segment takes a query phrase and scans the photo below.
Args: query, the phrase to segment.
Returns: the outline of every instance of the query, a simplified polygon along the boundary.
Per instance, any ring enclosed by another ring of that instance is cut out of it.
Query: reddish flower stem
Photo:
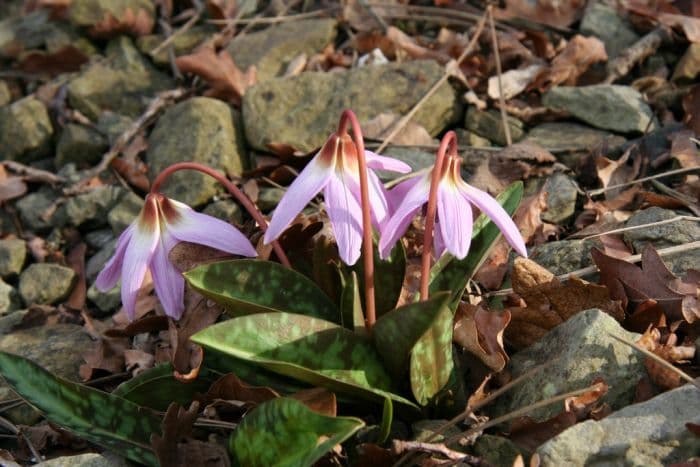
[[[341,114],[338,130],[339,135],[347,132],[348,124],[352,124],[353,139],[357,149],[358,157],[358,167],[360,183],[362,213],[363,235],[362,247],[363,255],[365,293],[365,321],[367,330],[370,334],[376,319],[373,248],[371,216],[368,187],[367,169],[363,136],[357,117],[351,110],[347,109]]]
[[[154,180],[151,187],[151,193],[158,193],[161,186],[170,175],[179,170],[193,170],[198,171],[210,176],[215,179],[225,187],[243,206],[258,224],[263,232],[267,229],[267,222],[257,207],[234,183],[229,180],[221,173],[212,168],[202,164],[194,162],[183,162],[173,164],[164,169]],[[271,244],[280,262],[286,267],[291,268],[291,265],[284,251],[278,241],[274,240]]]
[[[455,131],[448,131],[442,139],[436,156],[436,160],[432,172],[431,183],[425,218],[425,224],[421,265],[420,298],[422,302],[429,298],[429,286],[432,246],[433,242],[437,199],[437,190],[445,163],[445,160],[448,150],[456,155],[457,140]]]

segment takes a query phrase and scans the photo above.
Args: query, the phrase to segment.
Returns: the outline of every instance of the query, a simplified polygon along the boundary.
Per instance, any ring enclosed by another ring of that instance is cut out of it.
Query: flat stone
[[[66,298],[70,293],[75,283],[77,276],[73,269],[55,264],[45,263],[36,263],[31,265],[20,275],[19,284],[19,292],[26,305],[35,304],[54,304]]]
[[[617,148],[627,141],[624,137],[602,130],[593,128],[589,126],[568,122],[547,122],[539,125],[531,129],[524,140],[534,142],[551,151],[589,152],[593,149],[602,147],[604,144],[608,149]]]
[[[324,18],[288,22],[270,26],[263,30],[238,36],[233,39],[227,48],[237,66],[242,70],[246,70],[250,66],[256,66],[259,83],[283,74],[291,60],[302,54],[310,57],[334,42],[336,35],[336,20]]]
[[[136,45],[143,55],[150,55],[154,64],[161,67],[168,66],[170,62],[169,53],[169,48],[172,48],[174,56],[177,57],[191,53],[196,47],[214,34],[218,30],[208,25],[203,26],[195,26],[179,34],[171,41],[169,46],[163,48],[152,57],[150,53],[166,40],[165,36],[157,34],[142,36],[137,39]]]
[[[371,66],[334,73],[307,72],[295,77],[277,78],[260,83],[249,89],[244,96],[242,109],[246,136],[249,144],[258,150],[269,151],[267,144],[276,143],[286,144],[302,151],[309,152],[320,147],[337,128],[338,121],[343,110],[352,108],[360,121],[367,121],[384,112],[402,115],[408,112],[443,74],[443,68],[435,61],[418,61]],[[414,121],[425,128],[434,136],[461,117],[462,104],[449,84],[445,83],[427,100],[414,117]]]
[[[121,304],[121,299],[120,286],[117,285],[107,292],[103,292],[97,289],[94,284],[87,289],[87,297],[91,302],[95,304],[100,311],[106,313],[117,310]]]
[[[26,260],[27,252],[26,241],[19,239],[0,239],[0,277],[5,278],[12,278],[17,276],[21,272]]]
[[[500,146],[507,146],[507,141],[505,133],[503,128],[501,116],[499,111],[495,110],[480,111],[474,107],[470,107],[467,112],[465,119],[465,128],[479,135]],[[508,116],[508,124],[510,131],[512,142],[516,142],[522,139],[525,135],[522,122],[514,117]]]
[[[285,190],[279,188],[275,188],[263,187],[260,191],[258,198],[257,204],[259,208],[262,212],[267,212],[271,211],[276,208],[285,193]]]
[[[678,388],[661,394],[645,402],[631,405],[609,415],[600,421],[588,420],[573,426],[546,442],[537,449],[542,467],[557,466],[628,466],[661,467],[676,463],[682,463],[695,456],[700,452],[700,439],[685,427],[687,423],[700,424],[700,391],[691,385],[687,384]]]
[[[589,251],[594,247],[601,247],[600,241],[595,239],[588,239],[586,240],[566,240],[554,241],[535,246],[530,251],[530,258],[554,274],[559,275],[567,273],[590,266],[594,263]]]
[[[203,213],[217,218],[230,223],[241,224],[243,220],[242,209],[236,202],[230,199],[223,199],[211,203],[202,211]]]
[[[26,162],[35,160],[47,155],[51,148],[51,138],[53,134],[53,128],[46,108],[42,102],[30,95],[11,104],[0,108],[0,140],[2,144],[0,148],[0,159],[15,160]]]
[[[204,97],[195,97],[180,103],[167,110],[160,118],[149,138],[149,146],[147,157],[151,179],[171,164],[185,160],[202,163],[231,175],[240,176],[249,165],[247,152],[244,147],[238,112],[222,101]],[[163,194],[192,206],[202,206],[217,193],[218,184],[212,177],[193,171],[181,171],[172,175],[163,186]]]
[[[12,93],[9,86],[6,81],[0,79],[0,107],[5,106],[11,103],[12,99]]]
[[[134,121],[133,118],[110,111],[103,111],[96,124],[96,127],[98,131],[106,136],[110,146],[114,144],[119,137],[128,129],[130,128]]]
[[[36,464],[36,467],[129,467],[135,465],[111,452],[107,452],[103,454],[93,453],[88,453],[72,456],[63,456],[55,458]]]
[[[638,91],[631,87],[618,85],[593,85],[576,87],[568,86],[554,87],[543,97],[543,104],[548,107],[559,110],[565,110],[575,117],[595,127],[622,133],[642,133],[657,127],[657,122],[652,111]]]
[[[144,199],[131,191],[127,191],[109,211],[107,216],[107,220],[112,229],[113,233],[117,235],[121,234],[130,224],[134,222],[144,205]]]
[[[579,30],[584,36],[594,36],[603,42],[609,59],[610,60],[616,57],[623,51],[636,42],[640,37],[633,29],[630,23],[621,17],[615,8],[602,2],[595,1],[590,3],[586,9],[580,25]]]
[[[547,210],[541,213],[540,218],[546,222],[558,224],[564,224],[570,220],[574,215],[578,193],[577,186],[571,178],[563,173],[557,172],[550,176],[544,184],[542,189],[548,193],[547,200]]]
[[[122,21],[128,15],[139,19],[131,22],[138,23],[141,28],[146,28],[148,33],[153,26],[155,15],[155,8],[154,3],[148,0],[72,0],[68,10],[68,17],[71,23],[79,27],[91,28],[95,36],[103,37],[107,36],[112,37],[124,33],[129,33],[136,36],[144,34],[132,28],[114,28],[107,30],[99,25],[113,21]]]
[[[102,248],[106,245],[114,240],[115,236],[111,228],[104,228],[95,230],[86,233],[83,238],[89,247],[93,249],[98,250]]]
[[[58,226],[64,226],[68,225],[87,228],[95,228],[103,226],[107,223],[108,218],[105,214],[118,204],[122,198],[128,191],[122,187],[111,185],[104,185],[93,189],[87,192],[68,198],[64,203],[60,205],[53,217],[53,223]]]
[[[87,126],[72,123],[68,123],[64,128],[58,141],[54,161],[55,167],[61,167],[67,163],[74,162],[80,165],[91,165],[99,162],[103,154],[109,147],[106,138],[97,131]]]
[[[489,139],[483,137],[472,131],[470,131],[460,128],[455,129],[455,130],[459,144],[478,148],[485,147],[492,147],[493,145]]]
[[[691,43],[684,54],[678,62],[674,70],[672,77],[672,81],[692,81],[700,72],[700,44],[695,43]]]
[[[25,228],[34,231],[39,231],[47,229],[51,227],[51,216],[45,217],[44,214],[49,214],[54,207],[55,203],[59,196],[56,192],[47,186],[43,186],[38,190],[28,194],[18,200],[15,204],[20,216],[21,221]]]
[[[518,455],[523,455],[523,459],[528,457],[519,449],[515,443],[504,437],[487,434],[481,434],[472,447],[474,454],[486,460],[491,465],[495,467],[512,467]]]
[[[20,309],[20,297],[15,288],[0,279],[0,316],[6,315]]]
[[[99,273],[107,262],[114,254],[116,247],[117,239],[115,238],[105,244],[100,250],[87,260],[85,271],[88,283],[93,283]]]
[[[593,309],[580,312],[553,329],[536,343],[512,356],[507,368],[515,378],[533,367],[548,362],[552,363],[542,373],[526,380],[496,400],[491,411],[491,416],[498,416],[551,397],[591,385],[596,378],[602,377],[610,388],[600,400],[609,404],[614,410],[626,406],[633,401],[638,380],[645,371],[644,356],[632,348],[614,339],[610,333],[634,342],[640,335],[624,330],[614,318],[600,310]],[[539,421],[550,418],[563,410],[563,403],[547,405],[527,414]],[[551,362],[554,355],[558,358]]]

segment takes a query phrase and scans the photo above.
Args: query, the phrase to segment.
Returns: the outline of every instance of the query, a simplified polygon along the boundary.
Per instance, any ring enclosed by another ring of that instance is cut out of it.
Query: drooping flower
[[[456,156],[449,156],[445,162],[437,189],[437,220],[435,225],[434,246],[436,257],[441,256],[445,249],[460,260],[467,255],[471,241],[473,225],[472,204],[476,206],[496,224],[514,250],[523,256],[527,256],[525,243],[517,227],[509,215],[497,201],[487,193],[467,184],[461,177],[460,171],[461,159]],[[430,190],[432,171],[412,178],[400,184],[388,194],[396,204],[395,212],[383,227],[379,244],[380,257],[387,257],[392,247],[406,231],[414,216],[428,200]]]
[[[318,153],[307,165],[291,185],[275,210],[264,237],[264,242],[269,243],[279,237],[295,217],[317,193],[323,190],[326,207],[335,236],[341,259],[348,265],[354,264],[359,257],[362,240],[362,217],[357,147],[348,133],[333,133]],[[368,183],[372,220],[375,228],[380,229],[389,218],[390,212],[385,189],[377,176],[372,170],[368,170]],[[364,151],[368,169],[388,170],[403,173],[411,172],[410,166],[395,159],[378,155],[369,151]]]
[[[256,250],[244,235],[228,223],[204,214],[198,213],[183,203],[170,199],[159,193],[152,193],[147,196],[145,204],[139,216],[119,237],[114,255],[99,274],[95,282],[96,287],[102,291],[110,290],[121,278],[121,293],[122,303],[130,320],[134,318],[136,297],[147,270],[151,272],[156,292],[167,315],[178,320],[184,310],[184,279],[168,258],[171,249],[179,242],[184,241],[202,244],[233,254],[245,256],[257,256]]]

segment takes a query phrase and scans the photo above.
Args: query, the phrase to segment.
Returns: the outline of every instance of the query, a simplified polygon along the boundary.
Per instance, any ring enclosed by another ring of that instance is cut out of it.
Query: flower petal
[[[181,274],[170,261],[168,256],[172,248],[178,243],[177,239],[164,229],[152,257],[150,264],[150,268],[156,292],[166,314],[176,320],[180,318],[184,310],[184,280]]]
[[[422,175],[416,175],[401,182],[388,191],[387,196],[391,212],[395,212],[398,207],[402,202],[408,192],[414,185],[422,180]]]
[[[437,211],[439,218],[439,226],[441,233],[442,240],[449,252],[459,259],[463,259],[468,253],[471,241],[473,222],[471,205],[460,194],[456,186],[448,182],[443,182],[439,184],[437,194]]]
[[[405,232],[414,216],[427,200],[430,188],[430,183],[429,174],[414,178],[400,184],[411,184],[410,188],[406,191],[402,201],[381,231],[381,236],[379,244],[380,257],[384,259],[388,256],[393,246]],[[398,185],[395,189],[400,189]]]
[[[360,205],[343,178],[334,175],[330,177],[324,191],[327,212],[335,235],[340,257],[347,265],[353,265],[359,259],[362,240],[362,214]]]
[[[94,283],[96,288],[102,292],[106,292],[110,290],[116,285],[119,280],[125,252],[128,245],[131,240],[136,224],[134,222],[122,232],[116,244],[115,252],[109,261],[105,265],[101,272],[98,275]]]
[[[491,196],[487,193],[469,185],[465,181],[459,185],[460,191],[464,197],[479,208],[483,212],[497,225],[512,248],[522,256],[527,257],[527,250],[523,238],[514,222],[508,214],[498,202]]]
[[[170,199],[163,199],[162,206],[170,205],[174,210],[175,215],[170,214],[166,216],[166,229],[176,240],[185,241],[201,244],[233,254],[251,257],[257,256],[257,252],[248,239],[235,227],[223,221],[208,215],[199,213],[183,203]]]
[[[380,229],[388,220],[390,213],[389,203],[387,199],[387,191],[386,189],[377,176],[372,170],[368,170],[368,192],[371,211],[375,228]]]
[[[135,305],[137,294],[142,284],[151,259],[158,244],[160,235],[159,230],[157,225],[145,226],[137,223],[124,254],[121,272],[121,293],[122,303],[130,320],[133,320],[135,316]]]
[[[433,247],[434,249],[433,254],[434,258],[439,259],[444,253],[446,249],[446,245],[444,240],[442,236],[442,232],[439,221],[436,221],[435,225],[434,234]]]
[[[275,210],[264,236],[264,243],[267,244],[278,238],[294,218],[308,203],[318,192],[326,186],[332,174],[333,168],[322,162],[317,155],[306,166],[290,186]]]
[[[409,173],[412,169],[409,165],[397,159],[379,155],[371,151],[365,150],[366,163],[368,168],[380,170],[385,170],[402,173]]]

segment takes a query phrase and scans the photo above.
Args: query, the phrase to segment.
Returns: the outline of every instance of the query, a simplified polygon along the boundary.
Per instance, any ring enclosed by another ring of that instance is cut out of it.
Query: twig
[[[204,418],[200,417],[194,422],[194,426],[202,427],[219,428],[232,430],[237,428],[238,424],[228,422],[220,420]]]
[[[697,388],[700,389],[700,383],[683,371],[670,363],[659,356],[635,343],[612,333],[608,332],[609,335],[615,339],[631,347],[647,356],[678,375],[683,379]]]
[[[193,27],[201,17],[202,13],[202,10],[197,10],[193,16],[184,24],[180,28],[170,35],[162,42],[148,53],[153,57],[163,50],[163,49],[171,44],[174,40],[176,38]]]
[[[695,200],[691,197],[669,187],[662,183],[657,180],[652,180],[651,182],[654,187],[661,192],[677,200],[685,205],[685,207],[695,214],[696,216],[700,216],[700,208]]]
[[[683,220],[692,221],[700,221],[700,217],[689,216],[681,215],[673,218],[655,222],[633,226],[626,227],[615,229],[591,235],[581,238],[583,240],[594,238],[606,235],[619,233],[651,227],[667,224]]]
[[[651,176],[645,177],[627,182],[608,186],[608,187],[592,190],[585,192],[589,196],[595,196],[619,188],[633,185],[668,176],[700,170],[700,165],[695,167],[689,167],[672,170],[664,172]]]
[[[492,5],[488,5],[487,11],[492,42],[492,46],[494,53],[496,65],[499,95],[498,99],[500,104],[500,113],[507,146],[512,146],[512,139],[508,122],[508,117],[506,109],[505,100],[503,93],[502,80],[502,70],[497,37],[492,10]]]
[[[392,443],[392,450],[395,455],[405,454],[403,453],[418,451],[439,454],[451,460],[456,460],[465,461],[472,465],[476,464],[477,465],[481,464],[480,459],[476,457],[457,451],[453,450],[442,444],[417,441],[407,441],[395,439]]]
[[[25,175],[32,181],[39,181],[44,183],[48,183],[53,185],[56,184],[64,183],[65,179],[51,172],[39,169],[14,161],[8,160],[2,162],[2,165],[14,172],[20,174]]]
[[[664,27],[659,26],[641,38],[630,47],[626,49],[617,57],[608,64],[608,75],[605,80],[605,84],[610,84],[622,77],[626,76],[636,63],[640,62],[649,56],[655,53],[662,43],[669,38],[669,33]]]
[[[396,136],[406,125],[416,113],[421,106],[447,81],[450,75],[449,69],[446,68],[443,74],[412,108],[412,109],[395,124],[392,130],[382,143],[377,150],[378,154],[382,152]],[[465,49],[456,61],[457,66],[472,52],[485,25],[487,17],[488,11],[483,15],[478,24],[475,32],[473,36]]]
[[[227,25],[231,24],[236,25],[240,24],[245,25],[250,23],[263,24],[275,24],[295,21],[318,17],[338,10],[341,8],[339,7],[331,7],[310,12],[279,16],[267,18],[265,17],[242,19],[239,18],[214,20],[207,20],[207,23],[219,25]]]
[[[29,449],[37,462],[42,462],[43,458],[39,452],[33,444],[28,436],[14,424],[8,420],[3,417],[0,417],[0,425],[15,435],[23,437]]]

